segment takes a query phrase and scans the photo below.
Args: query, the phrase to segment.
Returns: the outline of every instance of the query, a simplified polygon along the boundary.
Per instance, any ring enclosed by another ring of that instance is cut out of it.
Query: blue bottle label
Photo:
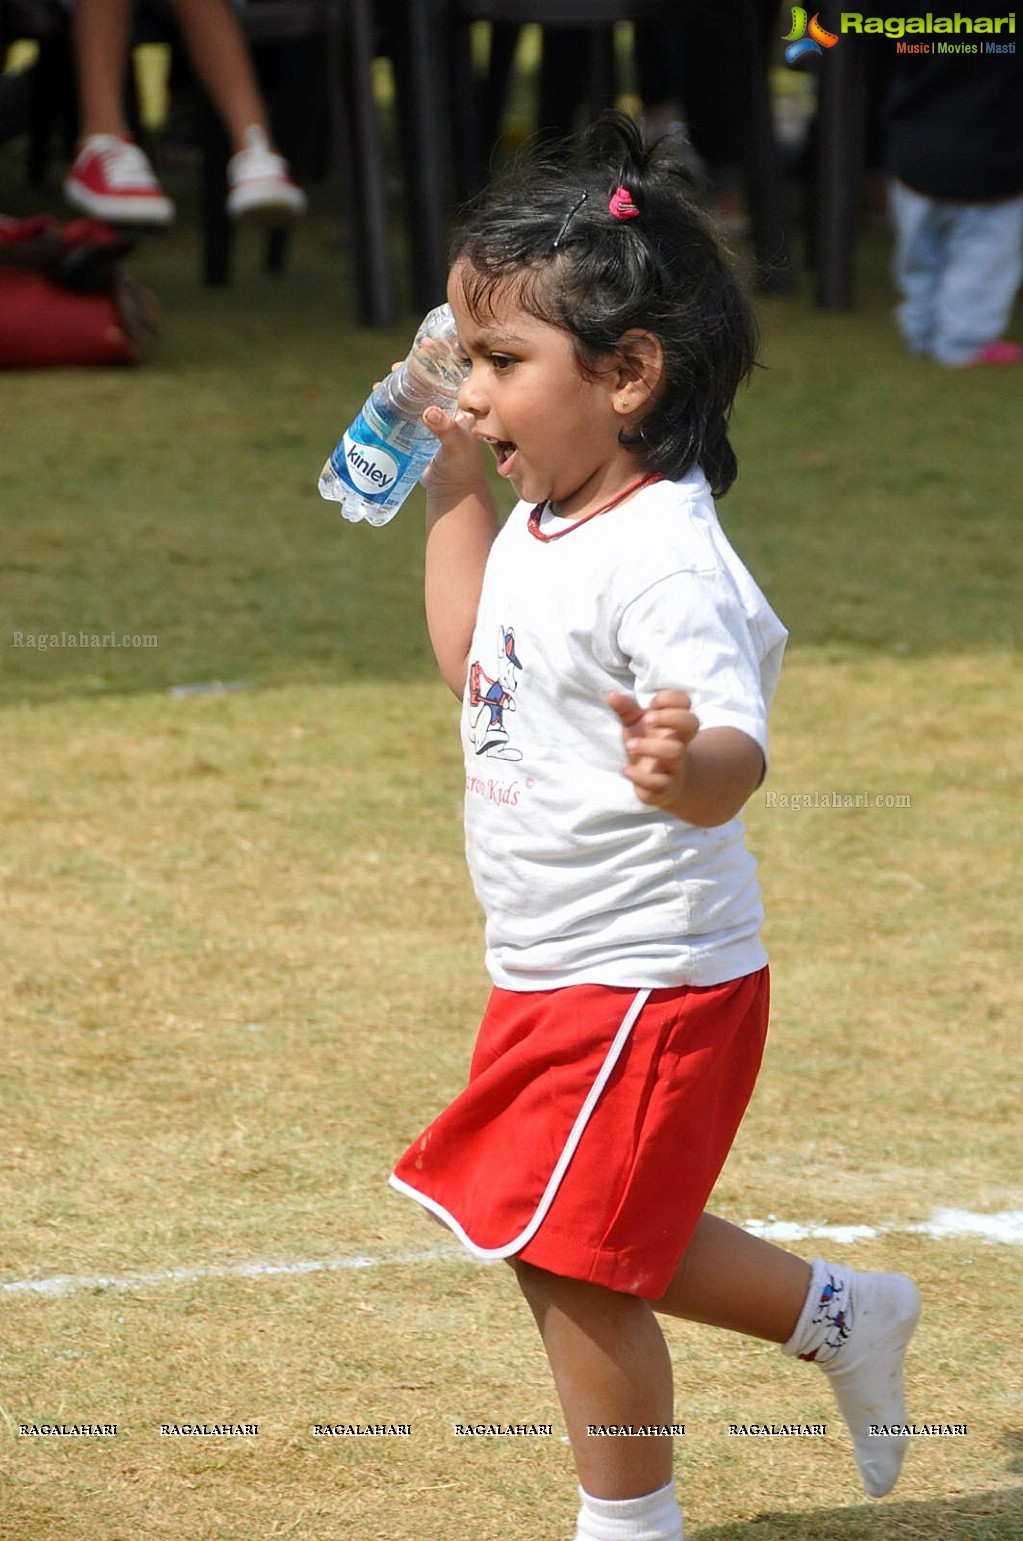
[[[379,440],[366,423],[361,413],[344,436],[331,458],[334,470],[363,497],[372,502],[385,503],[389,498],[414,457],[394,450]]]

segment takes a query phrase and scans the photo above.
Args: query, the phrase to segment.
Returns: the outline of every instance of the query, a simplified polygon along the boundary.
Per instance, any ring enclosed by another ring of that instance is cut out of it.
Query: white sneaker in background
[[[287,223],[305,212],[307,205],[306,194],[292,181],[286,160],[270,148],[265,132],[257,126],[252,126],[245,132],[245,148],[230,158],[227,169],[229,188],[227,209],[232,218],[253,218],[270,225]]]

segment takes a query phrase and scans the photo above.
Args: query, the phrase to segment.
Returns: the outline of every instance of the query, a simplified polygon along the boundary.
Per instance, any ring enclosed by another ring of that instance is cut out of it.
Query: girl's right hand
[[[452,504],[487,489],[485,452],[482,443],[471,434],[474,420],[471,414],[458,409],[452,417],[437,406],[432,406],[425,411],[423,421],[439,441],[440,450],[422,478],[431,503]]]
[[[486,562],[499,527],[497,507],[487,479],[484,445],[473,434],[473,415],[458,410],[451,418],[441,408],[431,407],[424,414],[424,422],[438,440],[441,448],[423,477],[426,487],[425,600],[429,634],[443,677],[459,699],[463,692]]]

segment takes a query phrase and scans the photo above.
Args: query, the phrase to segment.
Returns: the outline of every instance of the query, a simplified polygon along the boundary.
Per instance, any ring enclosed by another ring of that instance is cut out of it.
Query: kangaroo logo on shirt
[[[509,735],[505,722],[505,714],[514,711],[519,671],[523,668],[515,652],[515,638],[513,629],[502,626],[498,630],[496,676],[488,675],[478,660],[470,665],[468,699],[470,738],[477,755],[509,761],[522,759],[522,751],[509,742]]]

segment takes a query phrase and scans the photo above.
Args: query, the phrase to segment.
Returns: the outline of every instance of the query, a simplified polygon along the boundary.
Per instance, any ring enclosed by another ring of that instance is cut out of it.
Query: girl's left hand
[[[624,744],[628,760],[623,774],[633,782],[638,797],[643,803],[673,811],[681,799],[687,768],[687,748],[698,732],[699,721],[691,709],[690,697],[680,689],[670,689],[656,693],[646,710],[631,696],[615,692],[608,695],[608,703],[618,716],[623,728]]]

